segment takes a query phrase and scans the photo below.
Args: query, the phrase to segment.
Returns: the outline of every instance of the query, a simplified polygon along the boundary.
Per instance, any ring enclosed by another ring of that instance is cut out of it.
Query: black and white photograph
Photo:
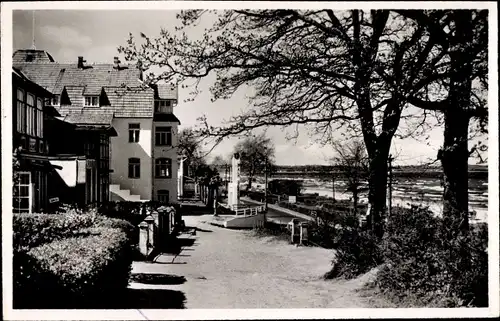
[[[1,102],[3,311],[6,320],[187,319],[457,317],[499,317],[498,90],[497,7],[495,2],[360,2],[106,1],[102,2],[18,2],[1,4]]]

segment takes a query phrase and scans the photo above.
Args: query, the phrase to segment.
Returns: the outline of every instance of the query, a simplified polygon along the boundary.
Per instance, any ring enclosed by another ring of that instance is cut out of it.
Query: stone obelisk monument
[[[237,153],[235,153],[232,158],[231,181],[228,185],[228,206],[232,209],[237,207],[239,202],[239,188],[240,166],[240,155]]]

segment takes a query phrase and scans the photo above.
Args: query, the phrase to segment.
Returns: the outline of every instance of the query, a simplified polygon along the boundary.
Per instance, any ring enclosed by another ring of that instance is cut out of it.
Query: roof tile
[[[85,113],[81,114],[68,114],[63,120],[73,124],[82,125],[101,125],[105,124],[107,125],[111,125],[113,117],[113,114],[100,114]]]
[[[82,95],[100,95],[103,88],[110,103],[110,107],[116,117],[152,117],[154,106],[154,90],[143,86],[139,79],[141,71],[134,67],[119,69],[113,68],[113,64],[98,64],[88,65],[84,69],[78,68],[76,64],[44,63],[25,63],[19,63],[16,67],[38,84],[54,94],[61,94],[65,88],[71,103],[70,106],[62,106],[57,109],[62,114],[82,111],[84,101]],[[102,111],[104,107],[95,108]]]

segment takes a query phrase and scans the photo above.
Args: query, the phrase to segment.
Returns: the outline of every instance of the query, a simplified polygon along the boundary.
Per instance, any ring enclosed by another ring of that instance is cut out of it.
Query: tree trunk
[[[358,187],[355,187],[352,192],[353,194],[353,205],[354,213],[357,213],[357,208],[359,200],[358,189]]]
[[[250,191],[251,189],[252,184],[253,176],[250,176],[248,179],[248,181],[246,191]]]
[[[468,129],[470,116],[468,114],[472,85],[471,81],[472,67],[472,58],[468,49],[472,39],[471,13],[466,10],[462,10],[455,13],[457,41],[451,51],[451,68],[454,72],[450,75],[450,89],[448,99],[448,104],[444,113],[445,120],[444,141],[439,157],[443,168],[444,177],[443,214],[446,223],[463,231],[468,231]]]
[[[389,153],[390,141],[388,143],[378,144],[376,151],[374,155],[369,155],[369,171],[370,171],[368,180],[369,186],[369,191],[368,200],[370,207],[370,213],[368,218],[368,225],[377,237],[382,237],[383,233],[383,218],[386,206],[386,201],[387,193],[386,189],[388,176],[387,174],[388,166],[387,161]]]
[[[443,202],[443,214],[447,223],[458,228],[468,230],[468,156],[467,133],[467,126],[464,126],[464,119],[460,117],[454,112],[445,113],[445,118],[447,123],[445,127],[444,142],[440,157],[443,169],[443,181],[444,185]],[[459,118],[452,121],[447,121],[452,118]]]

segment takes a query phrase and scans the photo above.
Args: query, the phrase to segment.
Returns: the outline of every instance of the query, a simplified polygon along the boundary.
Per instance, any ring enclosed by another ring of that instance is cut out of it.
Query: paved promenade
[[[330,269],[334,254],[332,250],[310,247],[297,247],[271,237],[256,237],[253,231],[230,230],[210,225],[206,222],[210,221],[211,215],[184,217],[187,226],[197,229],[196,235],[182,235],[184,248],[179,255],[161,255],[154,263],[134,262],[132,271],[135,275],[130,287],[135,289],[154,290],[158,293],[166,292],[151,308],[326,308],[369,307],[370,303],[356,291],[362,287],[366,277],[349,281],[340,280],[324,281],[321,276]],[[160,282],[141,282],[141,277],[147,277],[149,273],[159,277]]]
[[[304,214],[272,204],[268,204],[267,220],[277,223],[282,224],[287,224],[291,219],[295,218],[301,221],[314,221],[314,218]],[[246,197],[242,197],[241,200],[243,202],[255,204],[262,204],[262,203],[251,199]]]

